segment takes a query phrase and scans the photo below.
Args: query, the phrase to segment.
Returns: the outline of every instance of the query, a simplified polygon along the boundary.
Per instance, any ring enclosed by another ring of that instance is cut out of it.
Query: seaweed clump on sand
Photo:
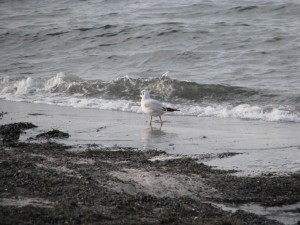
[[[0,119],[4,118],[2,117],[7,114],[7,112],[0,112]]]
[[[51,131],[46,132],[36,135],[36,139],[51,139],[49,138],[60,139],[69,138],[70,135],[68,133],[60,131],[61,130],[54,129]]]
[[[23,131],[27,129],[31,129],[37,127],[37,126],[31,123],[27,122],[21,122],[17,123],[14,123],[3,125],[0,126],[0,137],[2,140],[3,144],[11,143],[16,142],[19,140],[20,135]]]

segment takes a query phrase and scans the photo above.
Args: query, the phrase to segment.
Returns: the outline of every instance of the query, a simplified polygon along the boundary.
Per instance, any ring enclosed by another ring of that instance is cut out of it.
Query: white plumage
[[[141,95],[141,105],[142,111],[151,117],[150,122],[150,126],[152,123],[152,117],[154,116],[158,116],[160,119],[161,127],[163,124],[163,122],[161,118],[161,115],[166,112],[170,112],[179,111],[179,110],[167,107],[166,107],[159,101],[150,98],[150,92],[148,91],[142,91],[140,97]]]

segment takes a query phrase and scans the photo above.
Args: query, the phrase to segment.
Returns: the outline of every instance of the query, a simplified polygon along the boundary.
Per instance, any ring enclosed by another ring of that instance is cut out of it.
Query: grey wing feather
[[[162,110],[163,108],[163,106],[159,101],[151,99],[151,100],[146,101],[145,100],[144,105],[146,108],[150,108],[154,110]]]

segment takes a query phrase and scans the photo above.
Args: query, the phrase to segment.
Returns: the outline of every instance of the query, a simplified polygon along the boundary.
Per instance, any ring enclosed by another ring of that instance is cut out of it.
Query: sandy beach
[[[2,116],[0,125],[17,126],[22,121],[37,127],[22,130],[19,140],[4,141],[5,133],[2,133],[1,156],[1,224],[35,223],[40,224],[208,224],[299,224],[300,217],[299,210],[299,153],[298,129],[297,124],[287,123],[270,123],[258,121],[225,120],[214,118],[181,117],[168,115],[164,116],[165,123],[162,129],[156,121],[151,129],[148,124],[148,119],[145,115],[123,112],[83,109],[35,104],[1,101]],[[43,133],[55,130],[67,133],[70,138],[41,138]]]

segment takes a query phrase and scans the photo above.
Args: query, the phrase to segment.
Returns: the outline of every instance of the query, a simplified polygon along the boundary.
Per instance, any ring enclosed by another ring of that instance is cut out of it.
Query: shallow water
[[[298,212],[300,206],[300,202],[292,205],[284,205],[280,207],[263,207],[259,205],[255,204],[232,205],[216,204],[215,205],[226,211],[236,212],[238,209],[242,210],[259,215],[266,216],[264,217],[282,222],[284,224],[288,225],[297,224],[300,218],[300,216]]]

